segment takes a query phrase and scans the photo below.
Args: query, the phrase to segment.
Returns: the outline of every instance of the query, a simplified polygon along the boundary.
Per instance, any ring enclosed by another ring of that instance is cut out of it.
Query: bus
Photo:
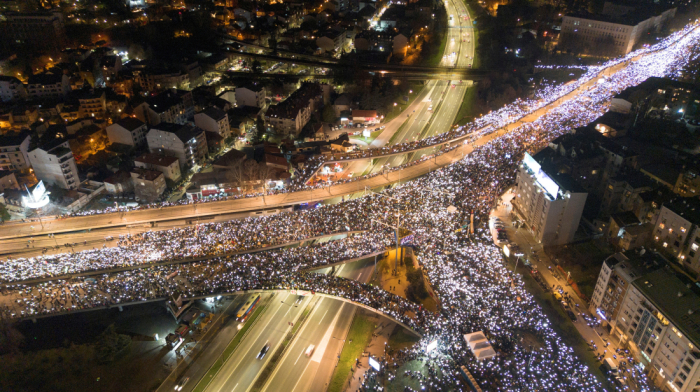
[[[258,303],[260,299],[260,295],[256,295],[258,296],[248,298],[248,299],[239,309],[236,316],[239,321],[245,321],[255,307]]]

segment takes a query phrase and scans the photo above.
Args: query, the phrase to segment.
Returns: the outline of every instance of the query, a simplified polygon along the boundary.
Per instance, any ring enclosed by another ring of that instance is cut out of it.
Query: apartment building
[[[40,180],[47,184],[57,186],[64,189],[77,189],[80,183],[77,166],[71,150],[68,141],[63,139],[58,139],[54,142],[43,146],[30,151],[28,155],[30,164],[34,171],[35,176]]]
[[[196,126],[201,128],[208,132],[216,133],[224,139],[225,139],[231,136],[231,130],[229,120],[227,113],[216,107],[209,107],[202,112],[194,115],[194,121]]]
[[[134,159],[135,167],[158,171],[163,173],[165,178],[175,182],[181,180],[181,172],[178,158],[158,154],[146,153]]]
[[[166,184],[164,174],[158,171],[139,168],[135,168],[130,172],[133,184],[135,196],[137,201],[149,203],[156,201],[166,189]]]
[[[533,157],[526,153],[518,171],[515,192],[516,196],[513,202],[518,212],[537,241],[544,245],[562,245],[572,241],[580,221],[587,196],[587,192],[583,191],[568,175],[561,174],[542,165],[547,162],[537,160],[543,158],[543,153],[537,154]]]
[[[3,46],[7,49],[16,46],[21,46],[33,52],[38,53],[60,52],[64,49],[68,42],[65,30],[63,16],[61,12],[58,11],[54,12],[35,12],[29,13],[9,12],[4,14],[4,22],[0,23],[0,30],[4,39],[2,40]]]
[[[207,147],[205,131],[200,128],[190,125],[183,125],[168,123],[161,123],[149,131],[146,137],[150,153],[156,153],[177,158],[181,169],[187,166],[193,166],[201,162],[207,153]]]
[[[23,83],[16,78],[11,76],[0,75],[0,99],[4,102],[9,102],[27,98],[28,96],[27,92]]]
[[[29,76],[27,86],[27,94],[30,99],[59,98],[65,97],[71,90],[70,79],[67,74],[59,74],[46,73]]]
[[[280,103],[269,108],[265,114],[265,120],[266,126],[276,134],[286,136],[290,135],[297,136],[305,125],[309,122],[311,115],[316,109],[322,98],[322,91],[320,85],[316,83],[304,83],[300,88],[290,95],[287,99]]]
[[[265,104],[266,92],[267,94],[265,87],[260,84],[251,84],[245,86],[237,87],[235,91],[235,97],[236,103],[238,107],[246,106],[250,106],[254,107],[263,108]]]
[[[677,198],[668,203],[664,203],[659,210],[652,235],[653,240],[657,246],[677,259],[682,266],[696,277],[700,277],[700,226],[700,200],[696,198]]]
[[[76,99],[79,103],[79,117],[93,117],[102,118],[106,111],[106,95],[104,91],[100,92],[96,92],[92,89],[88,90],[78,90],[70,94],[70,98]]]
[[[31,137],[28,131],[24,131],[16,134],[7,134],[0,136],[0,170],[6,170],[10,171],[15,170],[24,170],[30,167],[28,152]]]
[[[146,141],[147,127],[145,123],[136,118],[130,117],[126,117],[106,127],[107,135],[111,143],[118,143],[133,146],[138,146],[144,144]]]
[[[179,124],[184,124],[193,118],[194,114],[194,103],[192,93],[188,91],[171,89],[148,99],[133,110],[138,119],[152,126],[157,125],[163,122]]]
[[[637,9],[631,7],[627,9],[615,9],[611,3],[606,3],[602,14],[592,14],[588,13],[563,16],[560,39],[560,44],[569,49],[575,48],[582,52],[589,52],[603,45],[610,45],[611,51],[608,55],[623,55],[630,52],[643,34],[649,31],[656,31],[666,21],[674,17],[676,12],[676,8],[669,9],[657,14],[651,9],[645,7]]]
[[[190,78],[188,73],[179,69],[147,69],[138,69],[134,70],[134,82],[140,85],[143,90],[148,91],[155,91],[169,89],[188,89],[190,86]]]
[[[589,309],[599,319],[604,327],[608,327],[617,317],[631,282],[644,274],[666,266],[666,261],[660,254],[641,249],[617,253],[610,256],[604,261],[590,302]]]
[[[695,392],[700,384],[700,326],[700,288],[676,274],[669,268],[661,268],[645,274],[633,280],[625,296],[612,330],[612,336],[619,339],[621,344],[629,349],[642,366],[649,369],[649,378],[664,392]]]

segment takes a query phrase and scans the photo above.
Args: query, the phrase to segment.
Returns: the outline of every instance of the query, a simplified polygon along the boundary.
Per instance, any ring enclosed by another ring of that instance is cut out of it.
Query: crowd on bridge
[[[494,246],[487,225],[489,214],[503,192],[512,185],[517,167],[525,151],[535,152],[545,146],[551,139],[590,122],[604,111],[612,95],[651,76],[663,76],[668,70],[687,63],[688,48],[700,43],[699,34],[695,32],[682,36],[682,32],[676,34],[677,46],[670,46],[666,40],[658,45],[667,49],[657,52],[645,48],[649,54],[594,84],[586,91],[535,120],[478,147],[461,161],[404,185],[383,192],[307,212],[284,213],[274,217],[248,219],[226,224],[200,225],[196,228],[153,233],[122,239],[117,249],[132,249],[136,253],[160,247],[164,252],[154,258],[189,257],[193,255],[216,255],[219,247],[231,252],[342,231],[363,231],[344,239],[298,248],[288,248],[181,263],[145,264],[155,260],[139,260],[141,268],[102,274],[86,279],[57,279],[33,285],[22,283],[7,286],[0,297],[4,312],[12,317],[22,317],[166,298],[178,292],[189,298],[255,289],[302,289],[339,296],[374,308],[421,332],[425,337],[414,350],[415,355],[433,355],[445,364],[425,378],[438,390],[458,389],[458,365],[466,365],[483,389],[493,391],[536,390],[569,391],[596,391],[604,388],[557,333],[518,275],[508,269],[498,248]],[[308,271],[308,267],[318,267],[383,250],[394,242],[390,231],[376,221],[392,224],[399,210],[402,228],[412,232],[419,262],[439,298],[439,313],[431,313],[404,299],[372,286]],[[479,361],[470,353],[463,334],[482,330],[497,353],[493,358]],[[37,262],[27,259],[2,276],[6,280],[14,273]],[[500,113],[504,120],[522,115],[524,109]],[[438,341],[438,348],[434,354],[424,353],[427,342]],[[464,229],[472,215],[475,225],[474,234]],[[48,272],[41,270],[35,276],[44,276]],[[56,261],[65,266],[73,261]]]

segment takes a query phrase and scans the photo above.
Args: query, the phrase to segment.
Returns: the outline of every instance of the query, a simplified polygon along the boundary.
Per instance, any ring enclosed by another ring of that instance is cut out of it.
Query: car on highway
[[[304,297],[303,295],[298,295],[297,299],[295,301],[295,305],[297,305],[301,303],[303,301]]]
[[[189,380],[189,377],[182,377],[175,386],[174,389],[176,391],[182,391],[183,387],[186,385]]]
[[[309,357],[312,355],[315,349],[315,345],[311,344],[307,349],[305,353],[306,356]]]
[[[256,357],[257,359],[262,360],[265,356],[269,350],[270,346],[269,342],[267,342],[261,349],[257,356]]]
[[[576,316],[573,312],[574,311],[568,310],[567,313],[571,320],[575,322],[577,321],[577,317]]]

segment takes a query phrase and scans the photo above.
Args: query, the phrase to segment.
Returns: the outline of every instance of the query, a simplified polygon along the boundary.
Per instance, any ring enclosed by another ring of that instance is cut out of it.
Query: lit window
[[[663,223],[659,224],[659,227],[662,229],[666,228],[665,227],[665,225],[666,224]]]
[[[668,243],[666,242],[664,242],[663,245],[664,248],[668,246]]]

